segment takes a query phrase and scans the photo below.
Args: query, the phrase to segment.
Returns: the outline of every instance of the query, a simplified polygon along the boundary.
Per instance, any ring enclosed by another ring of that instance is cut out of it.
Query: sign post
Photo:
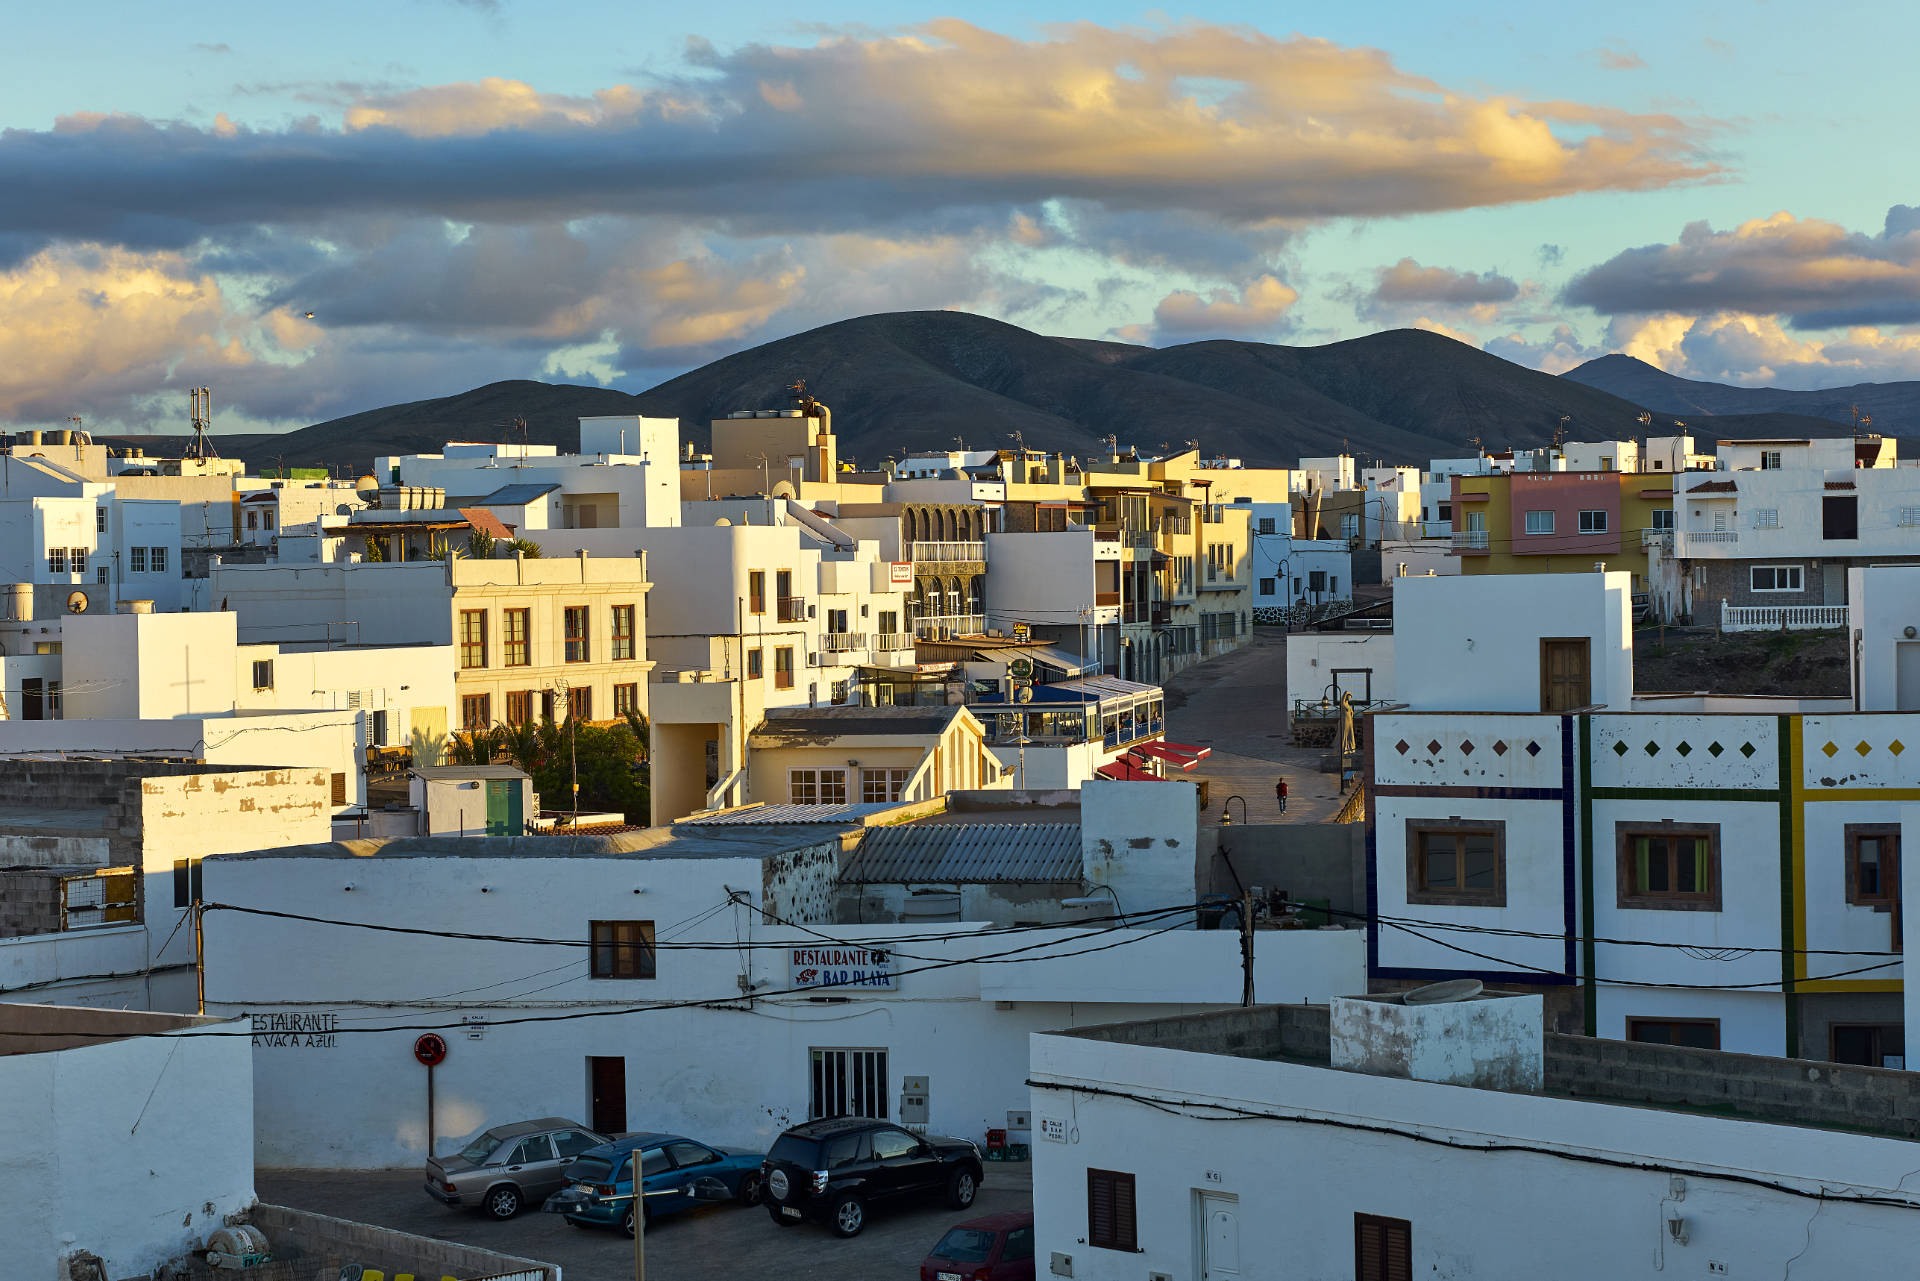
[[[447,1042],[439,1034],[429,1032],[417,1037],[413,1047],[414,1058],[427,1069],[427,1155],[429,1160],[434,1156],[435,1128],[434,1068],[446,1059],[448,1051]]]

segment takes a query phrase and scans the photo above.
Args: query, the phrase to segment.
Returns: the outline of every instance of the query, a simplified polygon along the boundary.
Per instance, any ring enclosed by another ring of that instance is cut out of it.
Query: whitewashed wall
[[[1539,711],[1541,637],[1589,638],[1592,702],[1622,711],[1629,707],[1633,690],[1630,600],[1632,574],[1615,570],[1610,573],[1470,575],[1447,578],[1399,578],[1393,582],[1396,632],[1421,638],[1419,647],[1405,646],[1398,657],[1398,678],[1403,700],[1421,709],[1469,711]]]
[[[1343,688],[1356,691],[1369,690],[1375,702],[1395,698],[1393,632],[1342,632],[1299,632],[1287,636],[1287,693],[1289,700],[1316,700],[1328,695],[1328,687],[1334,683],[1334,670],[1370,672],[1368,684],[1349,677]]]

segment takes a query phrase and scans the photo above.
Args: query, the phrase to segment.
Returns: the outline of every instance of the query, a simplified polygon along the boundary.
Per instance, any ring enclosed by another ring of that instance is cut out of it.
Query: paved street
[[[1337,777],[1317,770],[1326,749],[1293,747],[1288,727],[1289,696],[1286,687],[1286,635],[1279,628],[1256,628],[1249,643],[1231,654],[1205,662],[1167,681],[1166,739],[1213,747],[1213,755],[1198,765],[1192,775],[1211,779],[1211,805],[1202,813],[1202,824],[1218,824],[1227,796],[1238,795],[1246,800],[1245,822],[1325,822],[1342,804]],[[1277,777],[1289,780],[1289,809],[1282,821],[1274,791]],[[1238,800],[1232,806],[1234,823],[1244,821]]]
[[[953,1211],[936,1201],[875,1210],[870,1226],[857,1238],[843,1241],[817,1225],[777,1228],[762,1208],[723,1204],[661,1219],[647,1235],[647,1264],[650,1281],[744,1281],[777,1277],[784,1281],[916,1281],[919,1262],[949,1226],[981,1215],[1031,1207],[1031,1164],[989,1162],[975,1206],[965,1212]],[[615,1232],[574,1228],[558,1216],[531,1212],[504,1223],[444,1207],[424,1194],[419,1169],[347,1173],[264,1169],[255,1176],[258,1195],[265,1201],[559,1264],[567,1281],[632,1281],[632,1242]]]

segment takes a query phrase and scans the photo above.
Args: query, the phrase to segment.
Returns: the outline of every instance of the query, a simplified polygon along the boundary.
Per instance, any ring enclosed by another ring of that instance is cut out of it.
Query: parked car
[[[646,1219],[650,1220],[692,1208],[708,1198],[697,1193],[696,1183],[716,1178],[734,1201],[751,1206],[760,1200],[762,1185],[762,1153],[712,1146],[673,1134],[641,1133],[626,1136],[582,1154],[572,1167],[568,1186],[547,1204],[576,1227],[618,1227],[630,1237],[634,1230],[632,1202],[632,1154],[640,1152]]]
[[[425,1166],[426,1192],[438,1200],[453,1207],[479,1207],[496,1219],[510,1219],[528,1204],[537,1204],[568,1181],[570,1169],[583,1153],[611,1142],[610,1137],[563,1118],[549,1117],[489,1128],[465,1145],[458,1154],[428,1159]]]
[[[787,1129],[774,1143],[764,1163],[764,1202],[773,1221],[783,1227],[810,1220],[827,1224],[839,1237],[854,1237],[865,1227],[869,1204],[915,1195],[940,1194],[957,1210],[972,1205],[983,1177],[979,1148],[972,1141],[915,1134],[885,1121],[856,1118],[817,1120]]]
[[[974,1219],[948,1230],[920,1266],[920,1281],[1035,1281],[1033,1211],[1009,1211]]]

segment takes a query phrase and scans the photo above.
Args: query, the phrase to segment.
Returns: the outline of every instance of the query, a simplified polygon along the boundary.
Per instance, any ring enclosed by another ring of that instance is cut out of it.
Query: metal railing
[[[958,614],[954,615],[933,615],[916,618],[913,623],[915,636],[921,638],[938,638],[948,636],[981,635],[984,630],[984,616],[977,614]]]
[[[1451,536],[1452,547],[1456,551],[1487,551],[1489,544],[1488,531],[1482,530],[1454,531]]]
[[[910,559],[916,562],[984,562],[986,558],[986,544],[982,541],[916,541],[910,544]]]
[[[1738,532],[1731,530],[1709,530],[1705,531],[1687,531],[1687,544],[1734,543],[1738,541]]]
[[[791,622],[804,621],[807,616],[807,600],[803,597],[782,597],[777,599],[777,617],[779,622]]]
[[[915,637],[910,633],[880,633],[875,636],[873,648],[876,652],[896,652],[912,649]]]
[[[1733,606],[1723,599],[1721,603],[1721,631],[1726,632],[1788,630],[1823,630],[1845,628],[1848,621],[1848,607],[1843,605]]]
[[[821,635],[819,647],[821,651],[836,653],[853,651],[867,648],[867,637],[865,633],[826,633]]]

